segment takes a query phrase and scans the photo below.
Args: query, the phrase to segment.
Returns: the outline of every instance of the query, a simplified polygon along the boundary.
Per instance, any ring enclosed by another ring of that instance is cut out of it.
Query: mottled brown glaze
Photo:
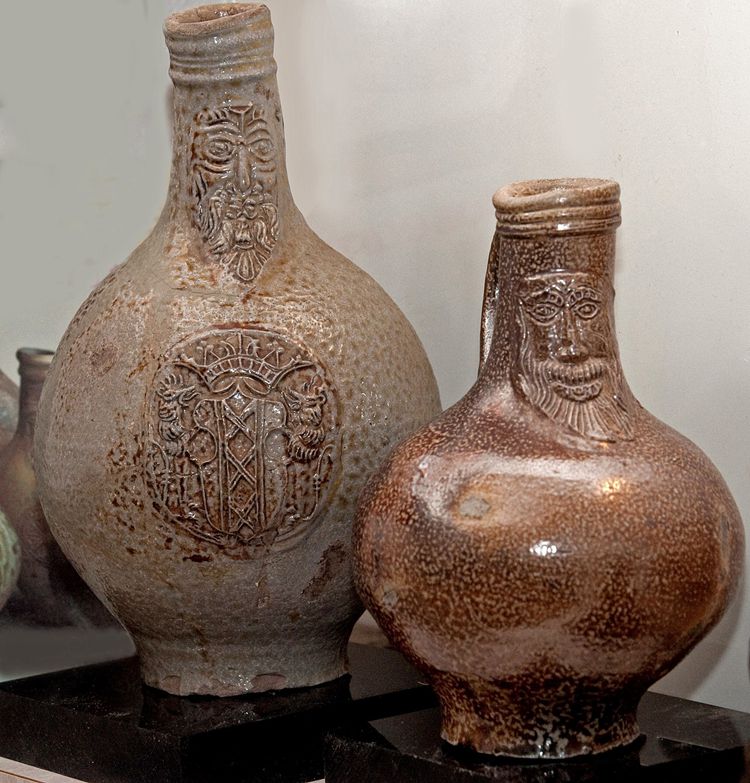
[[[40,395],[53,355],[52,351],[22,347],[17,353],[21,383],[18,425],[12,440],[0,454],[0,504],[19,539],[22,554],[20,560],[21,569],[16,588],[7,604],[6,617],[14,622],[30,625],[90,627],[115,624],[114,620],[92,593],[67,560],[50,532],[38,498],[36,480],[31,458],[33,437]]]
[[[4,448],[12,438],[17,426],[18,414],[18,387],[0,370],[0,449]]]
[[[695,445],[653,417],[635,400],[622,375],[613,325],[613,272],[615,233],[620,218],[619,187],[613,181],[554,180],[514,184],[500,190],[494,197],[498,223],[488,266],[479,379],[462,400],[396,448],[362,494],[355,529],[355,578],[361,597],[396,647],[427,674],[441,701],[444,739],[488,754],[553,758],[598,752],[633,741],[638,735],[634,709],[646,688],[673,667],[720,618],[736,586],[744,546],[739,512],[720,474]]]
[[[271,18],[265,6],[227,3],[173,14],[164,25],[175,89],[172,175],[165,209],[152,234],[92,294],[75,317],[61,343],[41,403],[35,453],[43,505],[59,543],[87,581],[134,636],[146,683],[177,694],[201,693],[221,695],[318,684],[344,674],[347,637],[361,608],[351,580],[351,530],[357,494],[390,447],[440,411],[436,383],[422,346],[403,314],[373,279],[323,242],[308,226],[292,200],[285,165],[283,122],[276,81]]]

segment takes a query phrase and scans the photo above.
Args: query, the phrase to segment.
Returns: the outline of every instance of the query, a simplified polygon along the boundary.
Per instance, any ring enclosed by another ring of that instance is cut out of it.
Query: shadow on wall
[[[688,698],[692,698],[719,665],[724,651],[728,648],[730,639],[735,635],[742,616],[742,597],[744,593],[744,577],[738,586],[736,596],[722,620],[719,627],[702,640],[676,668],[656,683],[653,689],[658,692]],[[750,656],[748,662],[750,674]],[[703,696],[699,700],[706,700]]]

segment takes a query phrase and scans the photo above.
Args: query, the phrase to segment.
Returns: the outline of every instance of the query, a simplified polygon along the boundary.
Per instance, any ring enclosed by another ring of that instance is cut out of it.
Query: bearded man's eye
[[[554,303],[543,301],[538,301],[532,304],[527,303],[526,308],[530,316],[535,320],[541,323],[547,323],[553,320],[559,314],[560,307]]]
[[[273,153],[273,145],[270,139],[261,139],[251,143],[251,150],[258,158],[269,158]]]
[[[220,163],[226,162],[230,159],[234,148],[230,141],[223,140],[211,140],[206,147],[206,152],[209,158],[215,162]]]
[[[585,319],[590,319],[596,316],[599,312],[599,304],[590,300],[583,300],[576,305],[574,309],[577,315]]]

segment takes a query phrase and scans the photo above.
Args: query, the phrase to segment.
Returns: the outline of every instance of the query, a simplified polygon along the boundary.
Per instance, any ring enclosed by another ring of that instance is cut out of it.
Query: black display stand
[[[664,783],[750,783],[750,741],[750,714],[715,707],[648,692],[641,702],[638,715],[643,736],[630,747],[594,756],[560,762],[504,761],[481,756],[448,745],[439,739],[439,711],[435,707],[395,716],[349,724],[335,729],[326,739],[326,783],[350,783],[355,780],[370,783],[484,783],[640,783],[644,781]]]
[[[0,756],[93,783],[218,783],[295,783],[323,778],[322,746],[324,733],[333,726],[366,721],[423,708],[434,703],[432,692],[419,682],[418,676],[399,654],[390,650],[353,644],[349,646],[351,675],[318,687],[229,698],[177,697],[141,685],[136,658],[79,668],[0,684]]]

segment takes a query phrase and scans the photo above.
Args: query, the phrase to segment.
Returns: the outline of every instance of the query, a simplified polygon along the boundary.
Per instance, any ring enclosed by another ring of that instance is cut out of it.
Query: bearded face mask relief
[[[517,317],[521,331],[520,352],[518,359],[518,378],[521,390],[530,403],[551,419],[582,436],[602,441],[612,441],[632,438],[629,403],[617,357],[613,353],[612,327],[609,319],[610,293],[599,289],[593,277],[584,273],[568,273],[560,272],[530,276],[522,281],[519,288]]]
[[[195,222],[213,257],[225,266],[242,282],[251,282],[257,276],[270,256],[278,237],[278,217],[276,185],[276,147],[261,107],[250,106],[201,111],[197,116],[193,147],[192,178]]]

